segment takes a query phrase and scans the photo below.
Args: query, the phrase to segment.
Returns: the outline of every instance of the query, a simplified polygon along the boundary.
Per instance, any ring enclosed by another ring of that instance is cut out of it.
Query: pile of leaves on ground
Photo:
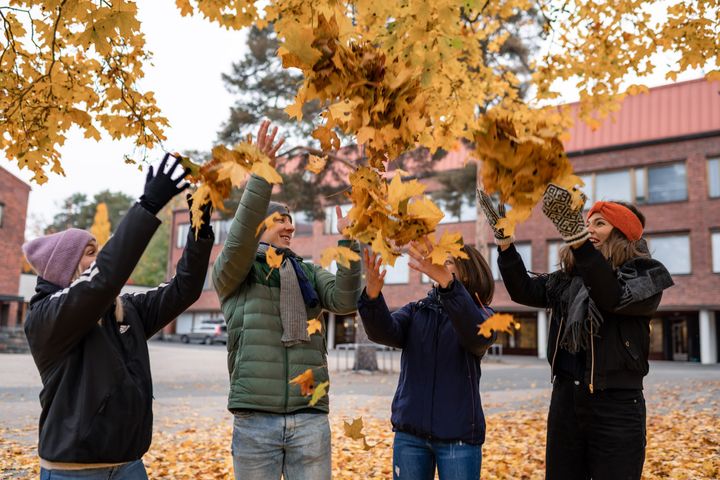
[[[690,410],[671,410],[661,414],[653,414],[648,417],[648,446],[644,472],[644,479],[714,479],[720,477],[720,422],[715,409],[694,409]],[[214,419],[193,419],[195,427],[187,428],[187,421],[163,422],[156,426],[152,448],[144,458],[151,479],[232,479],[232,464],[230,456],[231,426],[229,421],[218,423]],[[483,450],[482,477],[490,479],[544,479],[545,412],[541,410],[493,413],[487,417],[487,440]],[[345,423],[352,427],[354,419],[331,416],[333,439],[333,479],[391,478],[392,434],[389,422],[369,416],[363,418],[362,430],[345,428]],[[28,435],[35,427],[19,430],[0,429],[0,478],[37,478],[39,473],[35,446]]]

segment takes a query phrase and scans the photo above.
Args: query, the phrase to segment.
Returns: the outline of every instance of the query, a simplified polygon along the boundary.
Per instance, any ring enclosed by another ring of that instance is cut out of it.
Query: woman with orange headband
[[[496,224],[505,212],[495,210],[490,197],[480,191],[480,203],[494,232],[499,249],[498,264],[506,287],[513,301],[533,307],[547,309],[550,314],[550,328],[547,351],[552,373],[553,389],[549,411],[546,453],[546,480],[613,480],[640,479],[644,462],[646,439],[646,414],[643,393],[643,377],[649,372],[649,324],[660,303],[663,290],[673,285],[670,275],[661,263],[651,258],[643,237],[644,217],[633,205],[622,202],[596,202],[589,211],[585,222],[582,215],[583,205],[573,205],[571,192],[551,183],[543,196],[543,212],[555,225],[565,243],[560,252],[560,269],[550,274],[531,276],[513,244],[514,238],[506,235]]]

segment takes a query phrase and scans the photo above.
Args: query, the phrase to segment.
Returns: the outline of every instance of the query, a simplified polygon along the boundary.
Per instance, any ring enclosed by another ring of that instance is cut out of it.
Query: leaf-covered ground
[[[644,474],[645,479],[695,480],[720,478],[720,423],[718,415],[718,386],[714,385],[706,397],[700,397],[694,402],[678,404],[670,390],[664,397],[667,401],[661,411],[648,416],[648,446]],[[156,422],[154,440],[150,451],[144,458],[151,479],[231,479],[232,465],[229,453],[231,426],[229,421],[218,422],[212,419],[195,417],[181,420],[167,420]],[[544,479],[545,410],[539,409],[494,413],[487,416],[487,441],[484,447],[482,477],[488,479]],[[352,440],[344,435],[343,421],[352,419],[338,415],[331,415],[333,438],[333,478],[346,479],[391,478],[392,434],[388,420],[376,418],[370,410],[360,409],[357,413],[363,416],[365,439],[373,448],[364,451],[362,440]],[[35,425],[12,430],[0,428],[0,478],[38,478],[37,452],[34,445]]]

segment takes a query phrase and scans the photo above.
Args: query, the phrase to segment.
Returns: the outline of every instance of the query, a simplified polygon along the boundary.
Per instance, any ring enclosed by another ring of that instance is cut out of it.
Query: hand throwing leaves
[[[496,245],[508,245],[514,241],[514,237],[506,235],[505,236],[504,229],[499,227],[498,224],[500,220],[505,218],[505,207],[503,202],[500,202],[496,211],[491,197],[483,190],[479,188],[477,190],[477,196],[479,204],[489,224],[493,231]]]
[[[384,279],[386,274],[386,270],[380,271],[380,267],[382,263],[382,258],[377,254],[372,253],[366,248],[363,253],[363,262],[366,279],[366,294],[370,299],[374,299],[378,297],[384,285]]]
[[[578,246],[585,242],[590,236],[583,219],[582,212],[585,201],[585,196],[580,193],[579,197],[579,201],[574,200],[571,192],[555,184],[549,184],[543,197],[543,213],[553,222],[566,244],[573,246]]]
[[[411,242],[408,252],[410,259],[409,266],[414,270],[424,273],[444,288],[448,287],[454,278],[445,263],[448,261],[447,254],[443,255],[445,261],[441,264],[434,263],[432,258],[433,246],[427,238],[423,238],[422,241],[415,241]]]

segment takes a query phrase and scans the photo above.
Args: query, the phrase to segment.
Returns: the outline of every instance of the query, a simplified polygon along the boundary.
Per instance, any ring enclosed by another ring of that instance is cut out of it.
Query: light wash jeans
[[[272,414],[259,412],[239,412],[234,414],[232,451],[235,480],[279,480],[282,475],[285,480],[329,480],[331,476],[331,449],[330,430],[327,413]]]
[[[77,479],[82,480],[149,480],[142,460],[140,459],[120,466],[79,470],[48,470],[41,467],[40,476],[40,480],[73,480]]]
[[[482,445],[473,445],[462,442],[443,442],[429,440],[402,432],[396,432],[393,447],[393,480],[431,480],[435,478],[435,470],[437,466],[439,480],[476,480],[480,478],[482,458]]]

